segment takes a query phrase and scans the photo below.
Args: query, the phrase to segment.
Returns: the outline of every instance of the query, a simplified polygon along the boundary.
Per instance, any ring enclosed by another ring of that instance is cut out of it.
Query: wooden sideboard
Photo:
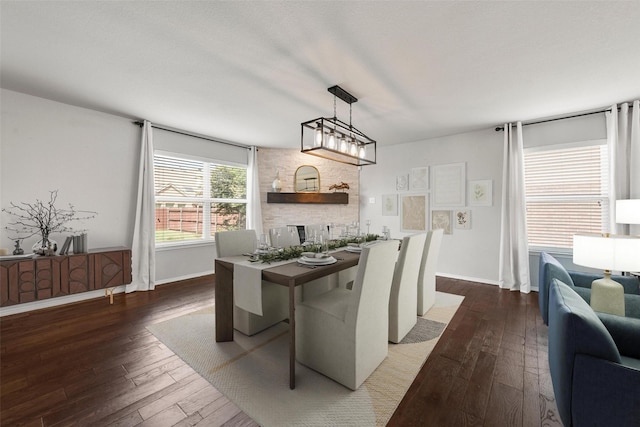
[[[74,254],[59,256],[36,256],[26,259],[0,261],[0,306],[7,306],[95,290],[111,288],[131,283],[131,250],[126,248],[118,247],[114,248],[93,249],[86,253]]]

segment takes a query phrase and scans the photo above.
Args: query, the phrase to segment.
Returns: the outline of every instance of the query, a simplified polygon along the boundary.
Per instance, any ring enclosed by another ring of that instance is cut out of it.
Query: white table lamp
[[[623,200],[616,200],[616,223],[621,224],[640,224],[640,199],[627,199]]]
[[[590,234],[591,235],[574,235],[573,248],[573,264],[604,270],[604,278],[593,281],[591,291],[591,307],[596,311],[614,314],[621,316],[625,316],[624,297],[624,289],[621,284],[611,279],[611,271],[635,271],[640,270],[640,238],[630,236]]]

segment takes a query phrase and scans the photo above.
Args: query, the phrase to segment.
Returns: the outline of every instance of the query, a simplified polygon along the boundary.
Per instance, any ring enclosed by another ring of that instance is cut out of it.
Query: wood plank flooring
[[[0,318],[0,425],[6,426],[253,426],[257,424],[147,331],[146,326],[214,304],[214,275],[161,286],[154,291],[116,295],[113,306],[104,298]],[[389,422],[388,426],[548,426],[559,425],[547,363],[547,327],[543,325],[539,313],[536,293],[525,295],[471,282],[438,278],[438,290],[467,296],[465,300]]]

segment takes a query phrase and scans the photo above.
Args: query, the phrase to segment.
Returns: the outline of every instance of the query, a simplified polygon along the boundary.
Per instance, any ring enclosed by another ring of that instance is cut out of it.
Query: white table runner
[[[243,261],[234,263],[234,278],[233,282],[234,300],[235,305],[244,310],[261,316],[263,315],[262,298],[262,270],[287,263],[296,262],[296,259],[277,262],[269,263]]]

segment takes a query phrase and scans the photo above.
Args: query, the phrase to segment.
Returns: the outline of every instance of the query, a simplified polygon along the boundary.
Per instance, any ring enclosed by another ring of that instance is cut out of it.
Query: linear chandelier
[[[301,124],[301,152],[348,164],[359,166],[376,164],[376,142],[354,127],[351,122],[351,107],[358,99],[337,85],[327,89],[334,95],[334,116],[330,118],[322,117],[305,122]],[[348,124],[338,119],[336,115],[336,97],[350,105],[350,115]]]

